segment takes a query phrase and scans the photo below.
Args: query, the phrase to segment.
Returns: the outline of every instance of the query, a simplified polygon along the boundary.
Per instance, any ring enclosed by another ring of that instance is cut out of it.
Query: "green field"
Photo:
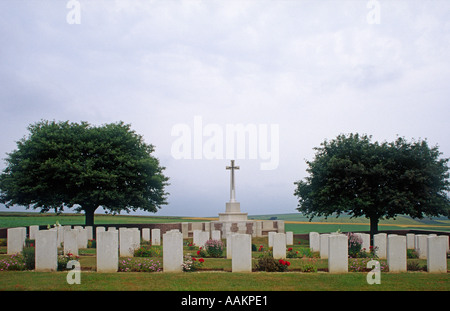
[[[331,232],[339,230],[343,232],[360,231],[369,231],[370,228],[368,219],[362,218],[351,218],[345,215],[341,215],[340,217],[316,218],[310,222],[308,218],[299,213],[294,213],[290,214],[250,215],[248,219],[263,220],[276,219],[285,221],[285,227],[286,231],[292,231],[296,234],[308,233],[312,231],[322,233],[327,232]],[[35,225],[53,225],[57,222],[62,225],[83,225],[85,220],[83,214],[71,214],[65,213],[59,215],[52,213],[8,212],[0,212],[0,228],[4,228]],[[400,215],[395,219],[381,220],[379,226],[379,230],[405,230],[409,229],[422,230],[443,231],[450,232],[450,220],[444,217],[428,219],[413,219],[408,216]],[[103,225],[106,224],[124,224],[157,223],[204,221],[211,218],[183,217],[154,216],[115,215],[95,214],[95,224]]]

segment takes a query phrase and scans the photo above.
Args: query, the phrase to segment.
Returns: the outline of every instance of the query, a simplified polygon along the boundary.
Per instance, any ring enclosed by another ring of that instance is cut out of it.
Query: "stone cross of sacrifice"
[[[231,170],[230,189],[230,202],[236,202],[235,197],[235,185],[234,174],[234,170],[236,170],[240,169],[240,167],[234,165],[235,160],[231,160],[231,166],[226,166],[227,171],[228,170]]]

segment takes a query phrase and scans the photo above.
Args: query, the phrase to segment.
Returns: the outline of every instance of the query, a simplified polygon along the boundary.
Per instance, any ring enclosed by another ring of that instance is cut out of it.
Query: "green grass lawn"
[[[22,272],[0,272],[0,290],[65,291],[79,290],[84,291],[209,291],[344,291],[372,291],[376,290],[387,291],[450,291],[450,279],[449,274],[429,274],[425,272],[381,273],[381,284],[369,285],[366,280],[366,273],[329,274],[325,272],[311,273],[287,272],[283,273],[263,272],[244,273],[216,272],[170,273],[153,273],[125,272],[111,273],[81,272],[81,284],[69,285],[66,280],[68,272],[56,272],[52,273],[26,271]]]

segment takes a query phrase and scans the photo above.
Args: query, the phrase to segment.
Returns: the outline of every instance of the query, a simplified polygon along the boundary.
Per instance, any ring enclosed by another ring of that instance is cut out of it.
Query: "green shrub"
[[[19,254],[15,254],[8,257],[10,258],[0,260],[0,271],[21,271],[26,269],[26,266],[22,256]]]
[[[201,268],[203,266],[204,260],[203,258],[196,259],[195,257],[191,257],[190,255],[186,255],[184,258],[184,260],[182,266],[182,270],[185,272],[194,272]]]
[[[137,257],[157,257],[161,256],[161,252],[160,248],[149,246],[142,246],[140,247],[134,251],[134,256]]]
[[[419,271],[426,270],[426,266],[424,267],[420,265],[420,261],[418,260],[408,260],[407,263],[407,271]]]
[[[407,249],[407,258],[410,259],[418,259],[419,257],[417,251],[414,249]]]
[[[22,253],[23,261],[25,265],[25,269],[28,270],[34,270],[35,268],[35,247],[31,247],[29,246],[27,247],[23,247]]]
[[[95,239],[92,239],[88,240],[87,248],[96,248],[96,241]]]
[[[159,261],[155,261],[151,259],[146,258],[146,259],[137,260],[129,258],[122,260],[119,261],[119,265],[118,270],[120,272],[158,272],[162,271],[162,266],[160,262]]]
[[[211,240],[206,241],[205,246],[205,250],[210,257],[217,258],[222,257],[222,255],[224,250],[224,246],[223,241],[210,239]]]
[[[262,255],[261,255],[255,265],[255,269],[258,271],[273,272],[283,272],[287,270],[290,264],[290,262],[281,259],[279,260],[274,259],[270,253],[266,253]]]
[[[59,255],[57,261],[57,271],[60,271],[71,270],[67,268],[67,263],[72,260],[78,260],[79,258],[79,256],[75,256],[71,253],[66,253],[68,254]]]

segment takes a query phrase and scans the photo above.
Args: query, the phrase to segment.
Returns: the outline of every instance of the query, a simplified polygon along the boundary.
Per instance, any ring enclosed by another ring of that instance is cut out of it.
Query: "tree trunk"
[[[379,218],[375,216],[371,216],[373,217],[370,217],[370,237],[372,242],[371,245],[373,245],[373,236],[378,233],[378,226]]]
[[[94,224],[94,213],[97,208],[98,207],[86,207],[85,209],[84,207],[85,215],[85,226],[93,226]]]

